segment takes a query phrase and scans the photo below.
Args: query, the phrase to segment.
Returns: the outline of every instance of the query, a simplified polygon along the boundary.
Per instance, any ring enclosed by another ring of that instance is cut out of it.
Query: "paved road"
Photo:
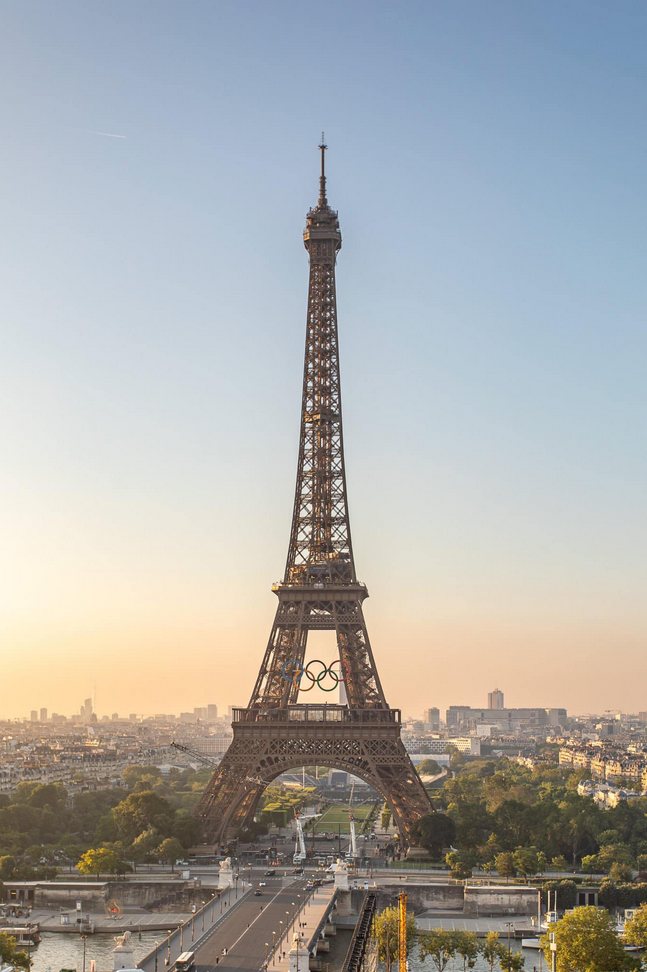
[[[138,967],[146,972],[163,972],[176,961],[181,952],[189,950],[196,950],[198,943],[205,940],[215,924],[226,923],[229,913],[244,902],[243,892],[239,897],[234,889],[230,889],[219,896],[208,897],[203,907],[183,923],[182,927],[174,929],[173,924],[169,925],[170,935],[162,936],[153,951],[138,963]],[[247,894],[251,896],[250,889],[246,888]]]
[[[274,941],[278,942],[287,926],[290,930],[284,950],[288,952],[292,934],[292,922],[304,902],[309,896],[304,880],[297,880],[286,887],[282,887],[283,881],[278,878],[269,878],[261,896],[250,895],[229,915],[225,923],[219,926],[196,953],[196,968],[205,972],[218,968],[218,972],[230,972],[234,970],[247,970],[253,972],[262,968]],[[308,923],[308,907],[299,920]],[[226,947],[227,955],[222,953]]]

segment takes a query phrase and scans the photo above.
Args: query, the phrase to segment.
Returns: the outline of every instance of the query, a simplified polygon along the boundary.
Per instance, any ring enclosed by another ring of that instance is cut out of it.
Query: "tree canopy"
[[[624,939],[627,944],[647,948],[647,904],[642,904],[636,911],[633,917],[628,920],[625,924],[624,935]]]
[[[0,964],[8,964],[18,968],[29,969],[30,964],[28,954],[18,948],[15,937],[4,931],[0,931]]]
[[[83,853],[77,863],[77,868],[80,873],[86,875],[94,875],[99,879],[102,873],[107,874],[114,874],[119,873],[123,865],[116,851],[105,847],[92,848]]]
[[[414,841],[427,850],[435,857],[440,857],[444,849],[449,847],[455,838],[456,830],[454,822],[447,814],[439,812],[432,812],[421,817],[417,820],[412,829],[412,836]]]
[[[640,963],[625,952],[615,929],[612,917],[606,910],[590,906],[576,908],[557,922],[551,929],[555,936],[557,972],[604,972],[637,969]],[[541,942],[546,960],[550,968],[551,952],[550,933],[542,936]]]
[[[392,965],[398,961],[399,931],[399,917],[398,908],[394,906],[389,906],[376,915],[373,928],[373,933],[376,940],[378,952],[378,959],[386,965],[386,972],[391,972]],[[407,954],[409,954],[414,944],[416,930],[413,915],[408,912],[406,929],[407,941]]]
[[[452,778],[446,780],[435,799],[438,808],[450,817],[455,827],[455,835],[450,842],[459,850],[473,852],[478,866],[499,870],[499,864],[503,864],[505,875],[542,873],[550,860],[552,866],[562,870],[567,863],[578,864],[584,859],[584,866],[592,870],[610,873],[613,867],[616,880],[626,876],[626,868],[638,864],[641,855],[647,855],[647,798],[619,804],[616,808],[601,808],[590,798],[576,793],[580,775],[559,767],[545,767],[532,770],[503,758],[496,762],[480,760],[458,766]],[[513,854],[512,863],[508,857],[498,860],[498,854]]]

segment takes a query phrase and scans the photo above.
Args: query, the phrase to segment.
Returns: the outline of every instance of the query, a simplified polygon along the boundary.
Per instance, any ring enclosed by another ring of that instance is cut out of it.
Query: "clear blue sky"
[[[369,586],[366,616],[389,701],[412,713],[434,704],[481,703],[497,683],[511,704],[565,705],[574,710],[645,709],[647,618],[645,245],[647,146],[647,8],[643,3],[551,2],[121,2],[4,0],[0,8],[1,153],[0,312],[1,326],[0,625],[6,714],[21,714],[34,704],[69,712],[96,685],[100,711],[170,711],[205,702],[246,703],[274,614],[269,585],[284,568],[295,471],[307,276],[301,233],[306,209],[315,201],[319,132],[327,131],[330,202],[339,209],[344,242],[338,265],[343,390],[351,514],[358,572]]]

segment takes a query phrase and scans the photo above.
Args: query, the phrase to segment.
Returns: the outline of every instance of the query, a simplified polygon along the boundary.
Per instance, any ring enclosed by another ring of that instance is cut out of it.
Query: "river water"
[[[536,949],[521,949],[519,941],[512,941],[510,951],[517,952],[521,951],[523,955],[525,972],[547,972],[547,968],[542,954]],[[415,947],[410,955],[408,963],[410,972],[435,972],[435,967],[429,957],[423,964],[417,956]],[[445,972],[463,972],[463,959],[457,956],[447,964]],[[489,972],[489,967],[480,954],[472,972]],[[494,969],[499,969],[498,964]]]
[[[31,949],[32,965],[33,972],[58,972],[62,969],[75,969],[79,972],[83,972],[83,942],[78,934],[50,933],[45,932],[39,945]],[[86,938],[85,970],[90,972],[90,963],[94,959],[97,972],[111,972],[113,965],[112,951],[115,944],[114,936],[107,934],[94,934]],[[133,933],[131,939],[136,963],[159,945],[159,971],[164,972],[164,950],[165,936],[163,932]],[[540,970],[540,958],[537,950],[523,950],[526,971]],[[414,950],[409,963],[411,972],[433,972],[434,966],[429,958],[424,964],[418,960]],[[463,972],[463,961],[458,957],[447,965],[447,972]],[[473,972],[489,972],[485,963],[480,956]],[[512,950],[519,950],[519,943],[512,943]],[[542,962],[541,968],[545,971],[547,966]]]
[[[79,934],[51,933],[43,932],[41,942],[31,949],[32,967],[33,972],[58,972],[62,969],[74,969],[83,972],[83,940]],[[91,960],[95,961],[97,972],[111,972],[113,965],[112,951],[115,945],[114,935],[108,934],[95,934],[86,937],[85,962],[86,972],[90,972]],[[149,932],[133,933],[130,941],[134,948],[135,960],[138,961],[154,949],[156,944],[165,942],[165,932]],[[159,970],[164,970],[164,950],[160,947],[159,956]]]

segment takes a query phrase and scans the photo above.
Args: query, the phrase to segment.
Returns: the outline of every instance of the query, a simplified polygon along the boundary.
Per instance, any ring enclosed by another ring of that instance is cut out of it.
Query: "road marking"
[[[263,911],[259,912],[252,922],[248,926],[239,937],[231,946],[227,948],[227,956],[230,953],[248,932],[256,921],[260,919],[265,911],[265,907]],[[266,907],[270,907],[273,902],[286,888],[282,886],[268,903]],[[298,912],[298,908],[295,914],[295,916]],[[296,881],[291,883],[297,883]]]

